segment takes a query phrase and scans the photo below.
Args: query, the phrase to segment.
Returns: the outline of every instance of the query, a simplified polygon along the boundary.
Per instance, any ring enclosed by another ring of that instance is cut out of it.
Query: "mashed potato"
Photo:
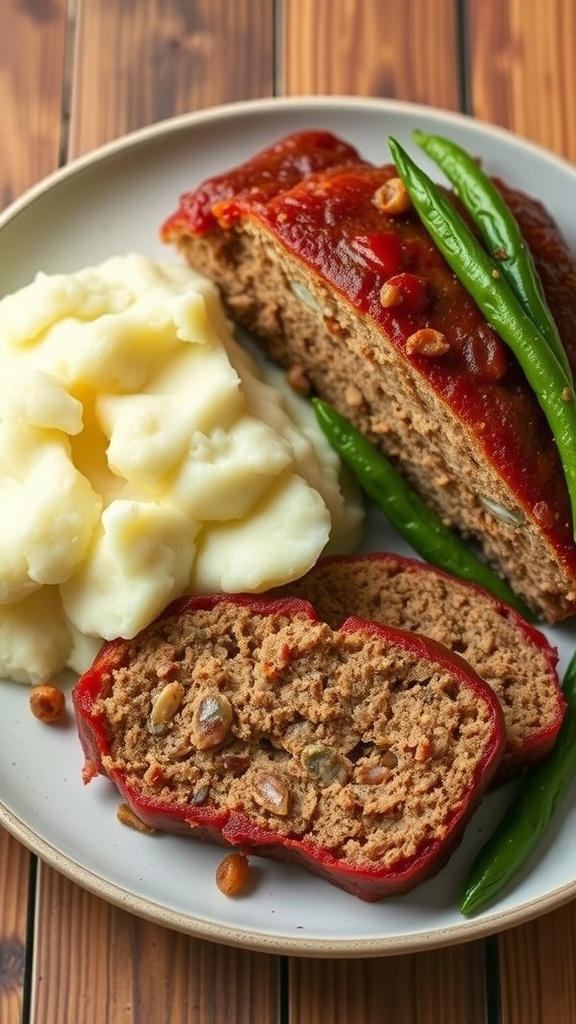
[[[34,282],[0,303],[0,676],[26,682],[45,681],[67,665],[81,672],[91,660],[102,638],[131,637],[155,617],[171,599],[185,592],[263,590],[302,575],[327,547],[344,551],[356,542],[362,513],[357,498],[344,497],[339,482],[339,464],[305,404],[283,398],[278,388],[265,381],[251,356],[234,341],[214,285],[188,268],[158,263],[130,254],[71,275],[38,275]]]

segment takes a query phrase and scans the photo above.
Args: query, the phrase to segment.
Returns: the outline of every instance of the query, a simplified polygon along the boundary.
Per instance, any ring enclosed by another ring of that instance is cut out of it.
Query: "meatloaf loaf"
[[[448,522],[479,542],[489,560],[537,612],[550,622],[562,620],[576,611],[576,548],[563,472],[549,427],[516,361],[451,272],[401,190],[394,165],[376,167],[365,162],[355,150],[327,132],[301,132],[283,139],[245,164],[208,181],[184,196],[161,230],[164,241],[175,244],[188,262],[216,280],[232,317],[262,343],[268,353],[335,406],[393,459],[420,493]],[[497,182],[518,220],[533,255],[570,359],[576,361],[576,261],[540,203]]]
[[[429,638],[352,618],[335,631],[319,620],[306,601],[221,596],[180,599],[134,640],[110,642],[74,688],[73,697],[86,760],[85,780],[101,772],[114,782],[138,816],[148,824],[298,863],[367,901],[406,891],[441,868],[461,836],[464,826],[499,764],[504,742],[503,714],[491,688],[460,658]]]
[[[423,562],[390,554],[375,553],[355,556],[336,556],[322,559],[303,578],[276,590],[278,596],[294,596],[311,602],[320,618],[336,629],[349,616],[354,615],[425,634],[442,643],[462,656],[494,690],[502,706],[506,730],[506,746],[498,774],[499,780],[541,759],[551,750],[563,720],[565,705],[556,668],[558,654],[542,633],[529,625],[512,609],[473,584],[458,580]]]

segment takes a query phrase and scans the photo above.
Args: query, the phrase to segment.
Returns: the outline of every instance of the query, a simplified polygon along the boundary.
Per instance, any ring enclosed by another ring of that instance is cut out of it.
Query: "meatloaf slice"
[[[463,660],[431,639],[352,618],[335,631],[319,620],[307,602],[220,596],[182,599],[133,640],[106,644],[91,670],[80,679],[72,693],[86,759],[85,779],[99,772],[112,779],[139,817],[152,825],[298,863],[366,901],[406,891],[441,868],[462,835],[463,828],[498,766],[504,743],[503,715],[493,692]]]
[[[311,602],[319,616],[335,629],[351,614],[422,633],[437,640],[462,656],[494,690],[502,706],[506,730],[506,746],[498,774],[499,780],[541,759],[551,750],[563,719],[565,705],[556,668],[557,652],[542,633],[532,627],[512,609],[474,585],[454,578],[420,561],[386,553],[324,558],[300,580],[277,589],[277,596],[294,596]]]
[[[250,161],[186,194],[161,231],[165,242],[174,243],[190,264],[215,278],[233,319],[248,330],[273,358],[309,382],[310,388],[333,404],[397,463],[416,489],[450,523],[481,544],[487,558],[538,613],[553,623],[576,611],[576,555],[568,497],[556,448],[545,418],[516,361],[451,272],[410,206],[394,204],[395,167],[373,167],[346,149],[343,159],[337,139],[329,147],[323,134],[321,161],[313,162],[318,133],[299,133],[279,142]],[[533,254],[570,357],[576,343],[576,261],[541,204],[498,183],[519,221]]]

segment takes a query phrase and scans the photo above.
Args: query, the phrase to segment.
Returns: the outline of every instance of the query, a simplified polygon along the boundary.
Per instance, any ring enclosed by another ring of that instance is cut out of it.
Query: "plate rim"
[[[478,118],[471,114],[409,101],[375,97],[362,97],[346,94],[307,94],[294,96],[268,97],[228,102],[172,116],[130,131],[77,156],[43,177],[14,199],[0,214],[0,230],[38,198],[65,180],[92,166],[167,135],[178,134],[201,124],[230,118],[239,119],[254,113],[266,113],[275,108],[298,111],[316,107],[336,109],[393,111],[403,115],[440,116],[445,122],[470,129],[480,135],[487,132],[492,136],[519,147],[571,173],[576,174],[576,165],[528,138],[499,125]]]
[[[423,943],[423,932],[409,933],[403,936],[344,939],[278,936],[246,927],[236,928],[195,918],[192,914],[171,909],[151,899],[132,893],[80,864],[39,835],[0,801],[0,824],[42,862],[94,895],[119,908],[144,919],[193,937],[258,952],[281,955],[305,955],[310,958],[357,959],[367,957],[383,957],[435,950],[470,942],[503,932],[560,908],[575,897],[576,880],[516,908],[471,919],[463,918],[461,923],[434,930],[432,941]]]
[[[346,939],[280,935],[203,920],[189,912],[174,910],[146,897],[131,892],[83,865],[35,832],[33,828],[7,807],[0,797],[0,825],[40,860],[86,890],[114,905],[140,917],[192,936],[236,947],[269,953],[315,957],[352,958],[395,955],[442,948],[476,940],[528,922],[561,907],[576,896],[576,879],[515,907],[499,912],[490,910],[477,917],[433,930],[428,940],[423,930],[399,935]],[[445,125],[464,126],[481,136],[487,134],[570,173],[576,179],[576,167],[569,161],[517,133],[462,112],[396,99],[329,94],[258,98],[229,102],[173,116],[126,133],[75,158],[44,177],[12,201],[0,214],[0,232],[22,212],[57,186],[85,170],[168,136],[179,135],[202,125],[231,119],[238,120],[276,110],[300,112],[308,110],[377,111],[415,117],[440,117]]]

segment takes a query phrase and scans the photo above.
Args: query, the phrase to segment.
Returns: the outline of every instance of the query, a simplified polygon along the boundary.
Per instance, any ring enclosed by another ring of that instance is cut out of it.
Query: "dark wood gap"
[[[34,954],[35,948],[37,892],[38,878],[38,857],[31,855],[29,861],[29,870],[25,935],[25,952],[22,1001],[21,1024],[33,1024],[32,1015],[35,974]]]
[[[469,36],[470,26],[468,12],[469,0],[456,0],[456,24],[458,67],[458,83],[460,98],[460,112],[471,115],[473,113],[471,71],[470,50],[470,40]]]
[[[69,142],[72,90],[73,82],[73,70],[77,17],[77,8],[78,0],[66,0],[66,18],[64,38],[63,73],[63,79],[60,112],[60,130],[58,156],[58,165],[62,168],[69,160]]]
[[[500,976],[499,942],[498,935],[488,937],[483,941],[484,961],[484,971],[486,1014],[486,1024],[502,1024],[502,1006]]]

